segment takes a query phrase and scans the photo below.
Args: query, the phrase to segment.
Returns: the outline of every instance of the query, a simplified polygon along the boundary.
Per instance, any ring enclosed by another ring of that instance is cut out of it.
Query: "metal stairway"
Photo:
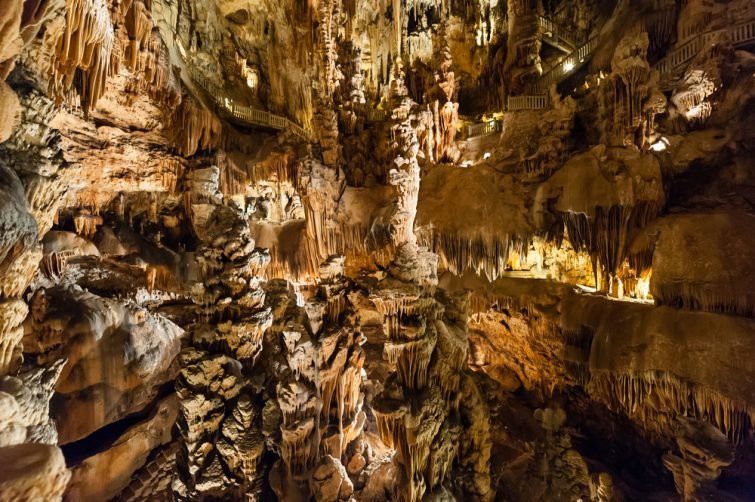
[[[671,90],[682,75],[690,60],[703,50],[706,46],[722,38],[726,39],[735,47],[746,45],[755,42],[755,19],[716,30],[701,29],[682,45],[672,51],[653,66],[658,72],[660,77],[660,86],[662,90]]]
[[[660,73],[660,86],[662,90],[670,90],[678,80],[689,62],[693,57],[703,50],[706,44],[710,44],[721,38],[727,39],[735,47],[746,45],[755,42],[755,20],[751,20],[722,29],[715,30],[701,29],[682,45],[670,52],[660,61],[652,66]],[[548,99],[546,94],[550,84],[559,83],[585,63],[595,49],[597,41],[597,35],[586,42],[573,52],[560,60],[527,89],[527,94],[518,96],[510,96],[507,100],[507,111],[544,109],[547,105]],[[541,24],[549,20],[543,19]]]
[[[540,17],[540,25],[545,29],[543,40],[558,38],[560,44],[572,45],[573,50],[561,58],[541,75],[539,79],[528,86],[525,94],[517,96],[508,96],[507,101],[507,111],[544,109],[548,102],[547,92],[551,84],[561,82],[587,62],[597,45],[597,34],[582,44],[578,44],[576,34],[571,33],[567,30],[560,28],[558,24],[546,18]]]

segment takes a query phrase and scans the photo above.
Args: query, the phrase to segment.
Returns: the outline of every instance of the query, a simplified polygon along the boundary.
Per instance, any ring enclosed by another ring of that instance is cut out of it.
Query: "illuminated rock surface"
[[[752,160],[755,143],[755,9],[750,1],[473,0],[465,2],[338,0],[261,2],[177,0],[6,0],[0,9],[0,466],[0,500],[489,501],[752,500],[755,492],[755,177]]]

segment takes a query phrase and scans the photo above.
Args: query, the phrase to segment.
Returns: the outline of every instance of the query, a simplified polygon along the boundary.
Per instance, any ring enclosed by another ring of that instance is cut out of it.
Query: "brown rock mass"
[[[460,1],[338,0],[261,2],[178,0],[3,0],[0,4],[0,500],[139,501],[494,501],[751,500],[755,489],[755,172],[755,8],[751,0],[470,0]]]

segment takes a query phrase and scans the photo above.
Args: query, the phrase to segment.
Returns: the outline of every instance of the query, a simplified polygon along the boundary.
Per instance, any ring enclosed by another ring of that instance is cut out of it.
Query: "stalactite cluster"
[[[106,82],[111,72],[110,64],[115,38],[108,5],[105,0],[72,0],[66,2],[66,24],[64,32],[57,43],[55,60],[52,69],[51,92],[58,100],[62,100],[74,84],[80,97],[82,109],[85,113],[96,105],[106,88]]]
[[[632,207],[614,206],[608,208],[596,207],[594,218],[589,218],[582,214],[572,213],[563,213],[563,221],[570,241],[576,250],[587,250],[600,266],[595,268],[601,274],[595,278],[597,286],[618,296],[624,295],[619,275],[622,265],[627,257],[627,251],[633,235],[637,230],[647,226],[650,221],[655,218],[661,208],[659,204],[643,202]],[[635,270],[638,277],[643,273],[646,267],[638,266]]]
[[[0,11],[0,466],[0,500],[164,500],[403,501],[661,500],[676,491],[682,500],[730,500],[752,491],[754,434],[755,228],[751,166],[755,12],[748,0],[616,2],[592,0],[467,0],[444,2],[389,0],[226,2],[190,0],[6,0]]]
[[[735,444],[740,444],[748,438],[755,425],[755,410],[744,402],[727,398],[714,391],[681,379],[670,373],[654,371],[621,373],[591,371],[587,388],[591,394],[609,404],[612,408],[621,410],[648,424],[654,432],[662,432],[674,426],[674,415],[685,416],[708,421],[718,429]]]
[[[284,346],[284,358],[279,367],[281,375],[276,384],[277,399],[268,406],[278,407],[274,414],[280,419],[280,463],[273,467],[274,471],[273,489],[281,500],[293,500],[303,493],[309,493],[317,500],[347,499],[355,489],[349,476],[357,476],[365,464],[362,436],[366,416],[362,408],[364,397],[362,390],[362,369],[365,357],[361,347],[365,339],[349,319],[353,314],[350,310],[347,295],[349,286],[342,276],[343,258],[333,256],[320,267],[321,280],[315,295],[305,302],[306,322],[296,327],[289,320],[287,325],[272,328],[279,338],[277,343]],[[320,481],[333,476],[337,483]],[[273,430],[269,425],[265,430],[272,434]],[[294,313],[289,310],[286,319]]]
[[[177,149],[182,155],[189,156],[200,150],[206,150],[219,145],[222,125],[214,114],[200,105],[192,98],[186,95],[181,98],[180,104],[171,117],[171,129],[173,136],[173,141]]]
[[[487,421],[483,403],[473,398],[478,392],[475,385],[464,372],[466,365],[466,332],[462,325],[466,309],[465,298],[434,298],[431,292],[420,286],[409,287],[410,283],[386,281],[372,299],[383,317],[387,339],[384,350],[386,359],[396,370],[385,383],[385,390],[372,402],[380,436],[388,445],[397,450],[397,461],[401,467],[402,477],[395,497],[400,500],[421,500],[431,494],[437,496],[448,492],[453,467],[459,462],[466,467],[464,478],[466,496],[485,501],[490,495],[490,481],[487,470],[485,428]],[[477,429],[469,430],[462,426],[463,420]]]
[[[451,148],[456,135],[456,124],[458,120],[458,103],[454,102],[458,91],[454,73],[451,69],[453,62],[449,45],[447,31],[444,25],[438,35],[442,40],[441,46],[438,52],[438,70],[435,76],[435,87],[428,94],[428,98],[432,103],[434,135],[433,133],[434,152],[430,159],[435,159],[439,162],[447,160],[455,161],[459,153],[451,153]]]
[[[526,250],[529,246],[529,241],[515,237],[507,239],[470,239],[464,236],[445,233],[440,234],[434,233],[431,249],[438,254],[448,270],[459,275],[468,269],[472,269],[479,275],[483,275],[494,281],[507,270],[512,268],[514,255],[519,256],[526,256]]]

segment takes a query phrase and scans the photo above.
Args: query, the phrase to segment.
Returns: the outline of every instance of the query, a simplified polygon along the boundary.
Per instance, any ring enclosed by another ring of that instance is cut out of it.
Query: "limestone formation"
[[[151,314],[145,310],[99,297],[76,288],[39,288],[31,300],[31,312],[25,327],[25,351],[40,365],[48,365],[61,358],[67,361],[57,381],[53,410],[58,430],[60,443],[64,444],[84,437],[104,426],[143,408],[156,396],[159,386],[175,377],[171,363],[178,353],[183,330],[164,317]],[[109,370],[103,371],[103,364]]]
[[[733,448],[726,438],[716,429],[705,423],[699,423],[686,419],[681,419],[681,431],[677,439],[681,457],[669,452],[664,457],[664,465],[672,472],[677,489],[682,496],[683,500],[697,500],[706,498],[711,496],[710,490],[714,480],[719,476],[722,468],[730,464],[733,460]]]
[[[4,0],[0,9],[0,463],[0,500],[486,501],[591,500],[745,500],[755,489],[754,249],[753,170],[755,79],[755,11],[751,0],[620,1],[550,0],[381,1]]]
[[[171,395],[158,403],[156,408],[147,419],[130,428],[106,450],[88,458],[72,470],[71,477],[66,493],[66,500],[76,500],[112,499],[128,485],[131,478],[146,461],[151,451],[170,441],[171,425],[175,422],[177,409],[177,400],[175,395]]]
[[[0,500],[7,501],[24,501],[43,500],[60,501],[70,477],[70,473],[66,468],[64,457],[59,448],[50,445],[30,443],[0,447],[0,458],[3,462],[3,469],[0,475]]]
[[[665,110],[666,102],[665,96],[657,89],[657,73],[646,61],[649,38],[645,32],[636,36],[623,38],[617,46],[611,64],[611,72],[600,87],[599,96],[600,112],[605,129],[603,142],[610,146],[623,146],[634,145],[642,149],[649,147],[649,138],[653,135],[655,128],[655,116]]]

